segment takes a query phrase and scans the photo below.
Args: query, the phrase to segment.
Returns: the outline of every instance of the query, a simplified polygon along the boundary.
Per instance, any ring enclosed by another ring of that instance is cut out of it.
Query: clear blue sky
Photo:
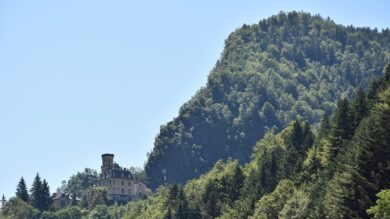
[[[330,17],[338,23],[383,28],[390,26],[390,1],[326,1],[318,2],[306,0],[296,1],[194,1],[105,1],[90,0],[34,1],[0,0],[0,195],[13,196],[20,177],[24,175],[30,188],[33,177],[37,172],[50,183],[53,192],[59,186],[61,181],[86,167],[100,169],[100,155],[105,152],[114,153],[116,161],[123,166],[142,166],[146,159],[146,153],[152,149],[154,140],[160,126],[176,116],[181,105],[206,83],[207,76],[222,51],[224,42],[228,34],[245,23],[251,24],[282,11],[301,10]]]

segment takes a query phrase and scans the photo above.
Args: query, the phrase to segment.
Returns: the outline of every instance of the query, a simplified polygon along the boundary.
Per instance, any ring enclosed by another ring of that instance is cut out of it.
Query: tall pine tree
[[[16,193],[16,197],[28,203],[29,201],[29,196],[27,187],[25,181],[23,177],[22,176],[17,186]]]
[[[325,113],[322,118],[320,122],[320,127],[317,139],[319,140],[329,135],[331,128],[329,116],[327,113]]]
[[[4,207],[7,201],[3,193],[1,201],[1,208],[3,208],[3,205]]]
[[[50,192],[49,186],[45,179],[42,183],[42,181],[38,173],[37,174],[35,178],[30,191],[31,193],[31,205],[41,211],[49,210],[48,209],[51,203]]]
[[[205,191],[202,196],[202,199],[204,207],[204,211],[207,216],[213,218],[217,217],[220,213],[220,209],[221,210],[218,205],[217,192],[216,183],[212,181],[210,182],[208,182],[206,186]]]
[[[30,190],[31,194],[31,205],[41,211],[43,210],[42,196],[43,192],[43,187],[41,179],[38,173],[37,173],[35,177],[32,185]]]
[[[352,137],[353,133],[353,121],[350,110],[349,105],[349,101],[345,98],[343,98],[338,101],[337,106],[333,114],[330,133],[327,143],[323,147],[323,158],[327,159],[326,163],[330,164],[329,168],[329,172],[332,173],[336,167],[337,163],[335,162],[339,154],[344,152],[346,150],[346,146],[348,142]]]
[[[365,93],[361,87],[358,91],[356,97],[353,102],[352,100],[351,107],[351,108],[353,119],[353,125],[355,129],[359,124],[362,119],[367,116],[368,112],[368,107],[367,98]]]
[[[235,200],[237,200],[241,194],[241,189],[243,186],[244,180],[244,176],[240,166],[239,167],[238,161],[234,166],[233,173],[229,181],[229,185],[228,192],[229,200],[232,204]]]
[[[349,102],[347,98],[342,98],[337,102],[337,107],[333,115],[332,122],[332,127],[331,134],[332,138],[342,139],[346,140],[351,138],[353,134],[352,119],[351,111],[350,110],[349,106]]]
[[[48,210],[51,204],[50,188],[46,180],[44,178],[42,185],[42,206],[43,210]]]

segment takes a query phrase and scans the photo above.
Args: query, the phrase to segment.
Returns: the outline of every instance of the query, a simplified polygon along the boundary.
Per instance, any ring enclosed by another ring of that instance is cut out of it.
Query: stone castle
[[[128,169],[120,167],[117,163],[114,163],[114,154],[102,154],[102,160],[101,173],[99,178],[97,182],[97,186],[107,187],[107,194],[109,199],[114,201],[123,202],[143,198],[146,194],[146,186],[141,182],[136,182],[131,173]]]

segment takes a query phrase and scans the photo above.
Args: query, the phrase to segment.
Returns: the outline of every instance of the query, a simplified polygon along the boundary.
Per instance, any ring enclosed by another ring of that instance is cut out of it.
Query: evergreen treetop
[[[22,176],[17,186],[16,193],[16,197],[28,203],[30,199],[29,198],[28,190],[24,179]]]

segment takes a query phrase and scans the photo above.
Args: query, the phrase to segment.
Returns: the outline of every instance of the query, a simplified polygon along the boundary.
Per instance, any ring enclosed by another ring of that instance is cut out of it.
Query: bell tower
[[[102,154],[102,164],[101,169],[102,173],[107,172],[105,171],[109,169],[112,168],[113,164],[114,154],[110,154],[106,153],[107,154]]]

